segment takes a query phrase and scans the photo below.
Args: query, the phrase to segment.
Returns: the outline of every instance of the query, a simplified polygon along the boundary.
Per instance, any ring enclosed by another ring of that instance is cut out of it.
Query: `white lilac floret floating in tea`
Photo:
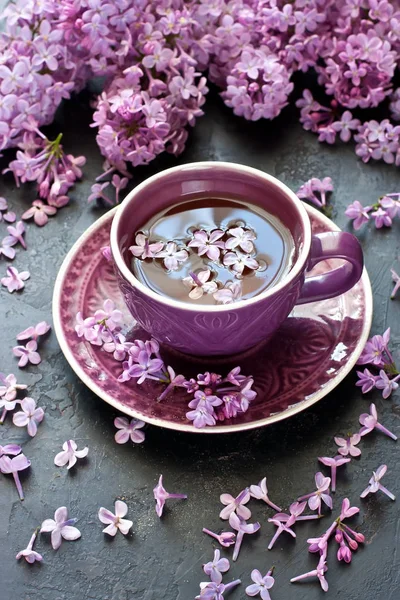
[[[251,376],[245,376],[240,373],[240,367],[235,367],[225,376],[208,371],[188,380],[183,374],[176,374],[173,368],[165,364],[161,356],[158,341],[151,339],[146,341],[138,340],[129,343],[120,332],[122,321],[122,314],[108,298],[104,303],[104,309],[96,311],[94,317],[83,318],[81,313],[77,313],[75,329],[78,337],[83,337],[92,344],[113,355],[114,359],[121,363],[122,372],[117,380],[124,382],[134,379],[140,385],[147,380],[156,382],[166,386],[156,399],[161,402],[175,387],[183,388],[191,398],[188,404],[189,410],[186,415],[196,428],[216,425],[217,421],[233,418],[247,411],[251,402],[258,395],[252,388],[254,381]],[[126,441],[130,438],[135,442],[141,437],[138,431],[132,436],[134,429],[139,427],[141,422],[131,424],[118,421],[118,426],[124,433],[117,437]]]
[[[203,268],[196,271],[190,271],[187,276],[181,278],[182,284],[188,288],[188,298],[192,300],[199,300],[204,294],[211,295],[218,304],[228,304],[239,300],[242,295],[242,289],[241,280],[255,271],[265,266],[263,261],[256,260],[256,249],[254,243],[257,237],[253,229],[237,226],[223,229],[215,228],[209,231],[202,229],[195,230],[191,238],[184,244],[178,241],[150,241],[144,233],[138,231],[135,235],[135,243],[129,249],[136,260],[152,260],[164,268],[166,278],[169,272],[178,271],[189,258],[192,252],[203,259]],[[228,270],[233,280],[224,284],[218,280],[212,265],[217,265]]]

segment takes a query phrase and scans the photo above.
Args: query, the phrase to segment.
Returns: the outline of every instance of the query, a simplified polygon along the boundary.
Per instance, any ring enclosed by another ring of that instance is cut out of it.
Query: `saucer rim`
[[[106,222],[113,219],[118,207],[116,206],[97,219],[92,225],[81,234],[63,260],[55,281],[52,303],[52,310],[54,329],[61,350],[68,363],[79,379],[97,396],[121,412],[132,418],[140,419],[151,425],[188,433],[210,434],[231,433],[255,429],[273,424],[293,416],[309,408],[330,393],[349,374],[356,363],[367,341],[371,328],[373,312],[373,298],[370,280],[365,267],[361,278],[365,299],[365,311],[363,331],[352,353],[351,357],[340,373],[309,398],[288,407],[284,410],[255,421],[225,425],[219,425],[199,429],[188,423],[177,423],[146,415],[121,403],[97,385],[95,381],[87,375],[76,359],[64,334],[60,312],[63,281],[72,261],[82,246],[92,234]],[[310,205],[303,203],[308,214],[321,221],[334,231],[341,231],[341,229],[327,217]]]

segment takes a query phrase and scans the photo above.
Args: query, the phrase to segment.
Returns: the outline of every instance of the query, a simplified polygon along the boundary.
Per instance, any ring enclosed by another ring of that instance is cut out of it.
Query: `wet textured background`
[[[0,291],[1,352],[0,371],[15,372],[47,414],[33,440],[8,417],[0,432],[0,443],[20,442],[33,467],[21,476],[27,500],[20,502],[11,478],[0,477],[0,600],[191,600],[199,591],[198,583],[205,579],[200,566],[212,558],[213,541],[201,533],[202,527],[221,530],[219,495],[224,492],[235,493],[266,475],[272,500],[286,508],[294,498],[313,489],[318,456],[335,454],[333,436],[357,430],[359,415],[375,400],[382,423],[400,435],[399,393],[385,402],[377,392],[363,398],[351,376],[316,406],[294,418],[267,429],[217,437],[190,435],[153,428],[147,429],[143,446],[118,446],[114,441],[114,410],[92,394],[77,378],[63,357],[53,332],[41,345],[42,364],[20,371],[11,352],[17,332],[44,319],[51,322],[51,301],[55,276],[69,248],[104,209],[86,204],[90,188],[101,169],[102,159],[96,145],[87,98],[81,97],[65,105],[48,135],[63,131],[65,150],[88,157],[83,180],[72,190],[72,201],[43,230],[30,223],[26,236],[28,251],[19,250],[14,265],[20,270],[29,269],[31,277],[22,293],[10,295],[4,287]],[[205,115],[191,132],[186,152],[177,159],[167,155],[135,171],[132,186],[161,169],[181,163],[199,160],[225,160],[247,164],[273,174],[294,189],[310,177],[331,176],[336,187],[332,200],[334,221],[346,230],[345,205],[356,199],[369,205],[385,192],[400,191],[398,169],[382,164],[364,165],[349,146],[327,147],[302,130],[290,108],[274,122],[249,123],[233,116],[216,95],[209,95]],[[384,435],[372,434],[361,443],[362,457],[339,469],[333,514],[337,516],[342,498],[348,496],[362,511],[354,521],[367,536],[367,543],[355,555],[351,566],[336,562],[336,543],[331,543],[328,562],[329,597],[356,600],[366,598],[397,600],[400,596],[398,545],[399,537],[398,504],[379,494],[360,502],[359,497],[374,469],[383,463],[389,464],[384,483],[394,493],[399,494],[398,446]],[[289,584],[289,578],[314,568],[317,556],[307,553],[306,538],[322,534],[331,522],[329,515],[322,522],[298,523],[296,541],[283,534],[271,553],[265,549],[275,529],[267,520],[272,510],[255,500],[250,507],[262,526],[259,534],[245,538],[237,563],[232,565],[225,581],[240,577],[244,583],[226,597],[243,600],[253,567],[265,572],[274,563],[276,583],[270,594],[273,600],[315,600],[324,596],[318,583]],[[391,326],[393,352],[400,362],[400,298],[390,302],[390,267],[399,266],[400,223],[390,230],[376,231],[372,224],[359,233],[374,293],[373,334]],[[71,517],[78,517],[82,538],[76,542],[66,542],[54,553],[46,535],[35,546],[44,555],[44,563],[31,566],[15,561],[15,554],[26,546],[32,531],[60,505],[67,505]],[[125,497],[134,526],[132,535],[106,539],[96,513],[101,505],[112,509],[115,497]],[[52,460],[64,441],[71,438],[89,449],[89,457],[71,472],[55,467]],[[10,176],[1,178],[0,192],[19,215],[36,199],[33,187],[16,188]],[[170,502],[161,521],[155,515],[152,490],[161,472],[168,490],[188,493],[188,501]],[[7,268],[3,260],[0,269],[1,277]],[[0,223],[2,237],[6,226]]]

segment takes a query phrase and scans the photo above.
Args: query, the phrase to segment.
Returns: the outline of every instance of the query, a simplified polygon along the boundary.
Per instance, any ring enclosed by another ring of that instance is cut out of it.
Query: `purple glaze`
[[[363,266],[362,253],[357,240],[350,234],[334,234],[334,239],[329,239],[332,234],[327,233],[324,238],[311,240],[311,229],[309,219],[302,203],[290,189],[273,177],[255,169],[230,163],[205,162],[194,163],[172,168],[152,177],[135,188],[127,197],[116,212],[112,226],[110,244],[120,288],[131,313],[141,326],[161,343],[169,345],[183,352],[196,355],[228,355],[244,351],[261,342],[269,339],[287,317],[300,297],[307,268],[324,259],[338,256],[351,261],[351,267],[343,266],[335,272],[307,282],[301,303],[341,294],[351,288],[360,278]],[[292,269],[282,281],[254,298],[225,306],[203,306],[186,304],[158,295],[138,281],[130,270],[130,258],[128,248],[132,240],[132,235],[154,214],[176,203],[180,198],[186,200],[202,196],[249,200],[280,219],[291,231],[297,251]]]
[[[177,372],[190,376],[208,370],[224,373],[232,367],[240,365],[243,372],[254,375],[257,395],[248,412],[237,419],[227,420],[215,427],[198,430],[185,418],[188,398],[178,389],[161,404],[154,401],[162,389],[152,381],[138,387],[133,381],[125,384],[116,381],[122,367],[108,354],[77,337],[74,329],[76,312],[81,311],[86,317],[103,305],[105,298],[111,297],[123,312],[127,323],[131,317],[122,297],[111,265],[102,255],[100,249],[108,243],[114,210],[97,221],[77,243],[65,260],[56,283],[53,313],[55,329],[61,348],[70,364],[77,374],[96,394],[122,412],[155,425],[202,434],[229,432],[258,427],[286,418],[306,408],[328,393],[350,370],[361,352],[369,333],[372,310],[372,295],[366,273],[358,284],[344,295],[331,299],[295,307],[291,315],[281,326],[274,339],[233,358],[218,357],[204,358],[184,355],[171,349],[162,348],[162,354]],[[317,234],[338,228],[312,207],[305,206],[312,222],[312,233]],[[311,275],[319,275],[338,266],[339,260],[331,260],[317,263]],[[130,332],[131,337],[149,337],[137,324]]]

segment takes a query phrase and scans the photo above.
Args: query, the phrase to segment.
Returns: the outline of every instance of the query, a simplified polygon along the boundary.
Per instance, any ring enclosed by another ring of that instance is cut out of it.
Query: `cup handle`
[[[318,262],[331,258],[346,260],[344,264],[323,274],[306,277],[300,296],[296,304],[303,304],[330,298],[343,294],[355,285],[361,277],[364,263],[362,250],[358,239],[352,234],[345,232],[328,232],[312,236],[310,256],[307,271],[311,270]]]

